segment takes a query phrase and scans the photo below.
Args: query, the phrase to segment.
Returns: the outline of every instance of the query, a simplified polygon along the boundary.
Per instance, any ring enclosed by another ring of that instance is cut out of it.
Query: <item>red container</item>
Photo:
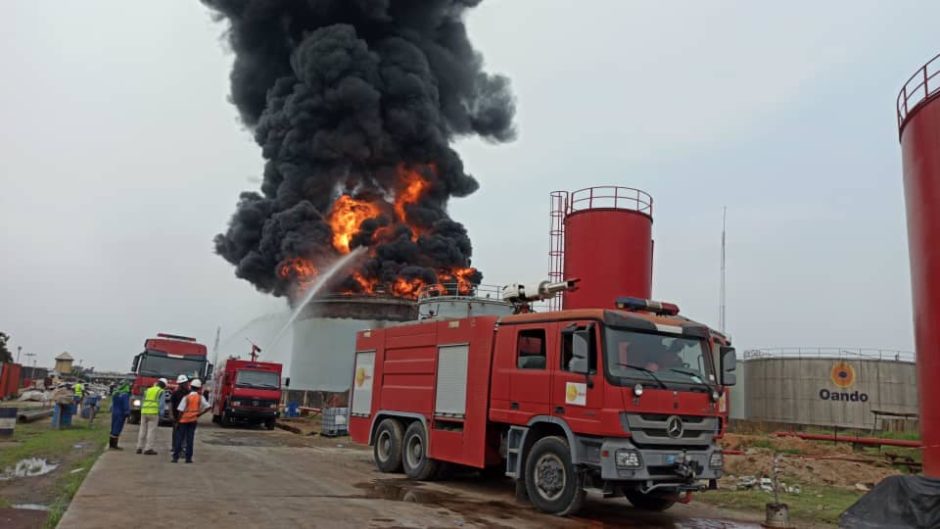
[[[612,186],[586,188],[570,193],[554,194],[553,198],[563,196],[564,207],[562,216],[553,211],[553,219],[560,217],[563,233],[562,275],[566,278],[577,278],[581,280],[575,291],[565,293],[563,303],[564,309],[597,308],[613,308],[616,297],[629,296],[647,299],[651,298],[653,248],[652,233],[652,197],[641,190]]]
[[[900,130],[910,255],[920,415],[919,419],[923,446],[924,475],[940,478],[940,386],[937,382],[940,377],[940,54],[916,73],[905,85],[898,98],[898,122]]]

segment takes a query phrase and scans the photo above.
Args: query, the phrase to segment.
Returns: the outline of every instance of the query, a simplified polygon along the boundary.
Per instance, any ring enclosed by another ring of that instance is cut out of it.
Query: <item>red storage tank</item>
[[[599,186],[571,192],[557,191],[552,193],[552,219],[550,261],[550,279],[580,278],[577,290],[565,293],[562,302],[565,309],[613,307],[617,296],[631,296],[647,299],[651,298],[653,248],[652,233],[652,196],[640,190],[616,186]]]
[[[940,376],[940,54],[914,74],[904,86],[897,100],[897,112],[902,154],[910,255],[920,415],[919,419],[923,445],[924,475],[940,478],[940,384],[936,384]]]

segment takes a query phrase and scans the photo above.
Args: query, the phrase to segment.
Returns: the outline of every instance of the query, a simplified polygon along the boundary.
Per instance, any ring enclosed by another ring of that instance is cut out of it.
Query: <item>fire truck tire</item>
[[[570,448],[565,440],[556,436],[547,436],[535,442],[527,455],[525,463],[525,482],[527,495],[532,504],[541,511],[555,515],[564,516],[576,513],[581,508],[585,495],[581,474],[571,461]]]
[[[131,424],[135,425],[140,424],[140,415],[138,411],[138,413],[132,412],[129,416],[127,420],[128,423]]]
[[[624,495],[635,508],[642,510],[656,512],[661,512],[666,510],[675,504],[678,499],[678,493],[662,492],[651,492],[646,494],[634,489],[624,489]]]
[[[404,435],[402,425],[398,420],[389,418],[382,421],[377,428],[375,440],[373,448],[373,455],[374,461],[378,470],[384,473],[394,473],[402,471],[402,444]]]
[[[221,416],[216,414],[213,414],[212,417],[212,422],[216,424],[219,424],[221,421]]]
[[[276,420],[274,419],[269,419],[265,420],[264,425],[267,430],[274,430],[276,425]]]
[[[409,425],[404,434],[402,452],[402,464],[405,474],[411,479],[423,481],[431,480],[436,477],[439,465],[438,461],[429,458],[427,454],[427,436],[423,424],[419,421],[414,421]]]

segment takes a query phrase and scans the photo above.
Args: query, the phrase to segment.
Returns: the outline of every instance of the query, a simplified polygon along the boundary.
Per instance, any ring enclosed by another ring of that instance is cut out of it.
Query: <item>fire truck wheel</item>
[[[645,494],[635,489],[624,489],[624,495],[636,509],[657,512],[661,512],[666,510],[676,503],[679,494],[670,492],[657,492],[655,491]]]
[[[267,419],[264,423],[265,428],[268,430],[274,430],[276,425],[276,420],[274,419]]]
[[[571,461],[570,450],[566,440],[556,436],[549,436],[538,440],[531,448],[525,462],[525,481],[527,494],[531,502],[542,512],[563,516],[576,513],[582,505],[585,494],[582,485],[582,477]]]
[[[423,481],[432,479],[436,476],[439,466],[438,462],[429,458],[427,454],[427,437],[423,424],[419,421],[414,421],[409,426],[404,435],[402,454],[402,462],[405,473],[410,478]]]
[[[403,429],[400,422],[395,419],[384,419],[379,425],[377,429],[373,450],[374,461],[379,471],[386,473],[391,473],[400,472],[402,468],[402,453]]]

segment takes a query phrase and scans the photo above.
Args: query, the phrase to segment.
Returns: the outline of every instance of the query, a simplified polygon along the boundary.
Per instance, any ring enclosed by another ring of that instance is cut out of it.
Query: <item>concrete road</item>
[[[511,483],[503,479],[485,481],[475,474],[460,475],[444,483],[414,483],[399,476],[377,473],[371,461],[371,451],[350,444],[348,440],[306,437],[277,430],[225,429],[207,422],[199,424],[193,464],[171,463],[168,451],[170,428],[159,428],[160,443],[159,456],[136,455],[132,449],[138,428],[128,425],[122,437],[123,452],[106,452],[93,467],[58,527],[64,529],[151,527],[184,524],[199,528],[429,528],[474,527],[507,528],[641,527],[718,529],[759,526],[714,519],[717,512],[705,506],[678,506],[665,515],[649,515],[633,510],[625,500],[589,499],[581,517],[565,519],[536,513],[530,506],[515,502]]]

